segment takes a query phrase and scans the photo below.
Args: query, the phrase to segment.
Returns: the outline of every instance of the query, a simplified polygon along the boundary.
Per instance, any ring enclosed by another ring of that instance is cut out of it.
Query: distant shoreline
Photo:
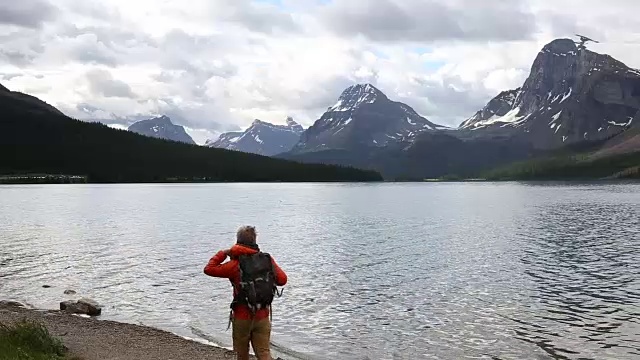
[[[201,178],[188,179],[172,178],[154,181],[116,181],[112,182],[106,181],[91,181],[87,176],[65,175],[43,174],[7,175],[0,174],[0,185],[51,184],[214,184],[237,183],[361,183],[384,182],[383,180],[355,180],[351,181],[347,180],[312,180],[304,181],[282,180],[256,181],[230,181]]]
[[[259,181],[227,181],[203,179],[184,179],[172,178],[163,180],[135,182],[131,181],[111,182],[93,182],[89,180],[87,176],[43,174],[5,175],[0,174],[0,185],[76,184],[226,184],[245,183],[250,184],[293,183],[480,183],[487,182],[491,183],[512,182],[569,182],[573,183],[586,182],[608,183],[615,182],[638,182],[638,179],[632,178],[577,178],[573,177],[565,178],[500,178],[496,179],[486,178],[445,178],[402,179],[350,181],[322,180],[298,181],[281,180]]]
[[[116,358],[122,360],[154,360],[168,358],[176,359],[209,360],[235,359],[235,355],[229,350],[213,345],[184,338],[169,332],[150,327],[93,318],[80,317],[55,310],[44,310],[28,308],[8,303],[0,304],[0,324],[9,324],[24,320],[34,321],[44,324],[52,336],[61,339],[72,355],[84,360],[98,360]]]

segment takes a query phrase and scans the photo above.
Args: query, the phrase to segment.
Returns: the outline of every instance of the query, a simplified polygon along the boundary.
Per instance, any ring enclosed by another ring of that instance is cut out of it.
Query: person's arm
[[[286,285],[287,281],[287,276],[285,272],[279,267],[275,261],[272,256],[272,258],[271,258],[275,273],[275,281],[277,286],[282,286]]]
[[[228,255],[228,250],[221,250],[209,260],[208,264],[205,266],[204,271],[205,274],[213,277],[230,278],[233,276],[235,267],[232,262],[223,263],[226,259]]]

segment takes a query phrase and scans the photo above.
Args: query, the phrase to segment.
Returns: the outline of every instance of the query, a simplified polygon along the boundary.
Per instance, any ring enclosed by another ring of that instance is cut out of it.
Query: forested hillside
[[[101,124],[82,122],[68,118],[57,110],[34,97],[0,88],[0,174],[16,174],[37,173],[87,176],[88,182],[145,182],[178,181],[380,181],[381,177],[377,172],[327,165],[305,164],[226,150],[198,146],[151,138],[120,130],[113,129]]]
[[[636,152],[606,157],[594,157],[590,154],[568,155],[562,155],[516,163],[485,173],[483,177],[489,180],[571,180],[594,179],[640,179],[640,152]]]

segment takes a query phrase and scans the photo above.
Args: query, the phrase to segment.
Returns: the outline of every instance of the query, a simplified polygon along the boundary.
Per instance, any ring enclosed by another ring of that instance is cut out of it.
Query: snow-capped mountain
[[[209,139],[205,142],[205,146],[209,147],[213,147],[231,149],[234,143],[238,141],[238,138],[242,136],[245,132],[228,132],[220,135],[218,139],[214,140],[213,139]]]
[[[186,143],[191,144],[195,144],[194,140],[188,135],[182,126],[173,124],[168,116],[161,116],[153,119],[141,120],[129,126],[128,130],[146,136]]]
[[[540,149],[548,149],[585,141],[602,140],[623,132],[635,122],[639,122],[640,98],[640,71],[628,67],[624,64],[608,55],[599,54],[577,45],[571,39],[557,39],[546,45],[540,52],[534,62],[529,76],[521,88],[504,92],[493,99],[480,111],[460,125],[460,129],[481,133],[506,133],[516,136]]]
[[[444,129],[444,127],[434,124],[418,114],[408,105],[390,100],[385,94],[370,84],[357,84],[346,89],[340,96],[336,104],[332,106],[307,130],[302,135],[299,143],[293,148],[292,152],[300,153],[336,149],[350,149],[364,147],[384,147],[389,144],[405,141],[409,141],[419,133],[428,130]]]
[[[210,140],[206,142],[206,146],[253,153],[268,156],[272,156],[289,151],[299,140],[304,130],[302,126],[296,122],[289,116],[286,120],[286,125],[276,125],[256,119],[249,128],[242,132],[230,132],[221,134],[217,140],[213,141]]]
[[[489,102],[483,109],[479,111],[470,118],[463,122],[460,126],[461,129],[474,129],[490,125],[497,120],[499,120],[512,110],[517,96],[521,89],[520,88],[513,90],[503,91]],[[505,122],[506,118],[501,120]]]

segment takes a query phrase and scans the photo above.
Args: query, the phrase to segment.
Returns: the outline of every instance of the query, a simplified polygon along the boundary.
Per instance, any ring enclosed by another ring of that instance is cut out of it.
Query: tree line
[[[578,154],[536,159],[512,164],[485,173],[481,176],[489,180],[552,180],[575,179],[579,180],[586,179],[623,178],[640,179],[640,173],[638,169],[640,165],[640,152],[636,152],[592,159],[589,154]]]

